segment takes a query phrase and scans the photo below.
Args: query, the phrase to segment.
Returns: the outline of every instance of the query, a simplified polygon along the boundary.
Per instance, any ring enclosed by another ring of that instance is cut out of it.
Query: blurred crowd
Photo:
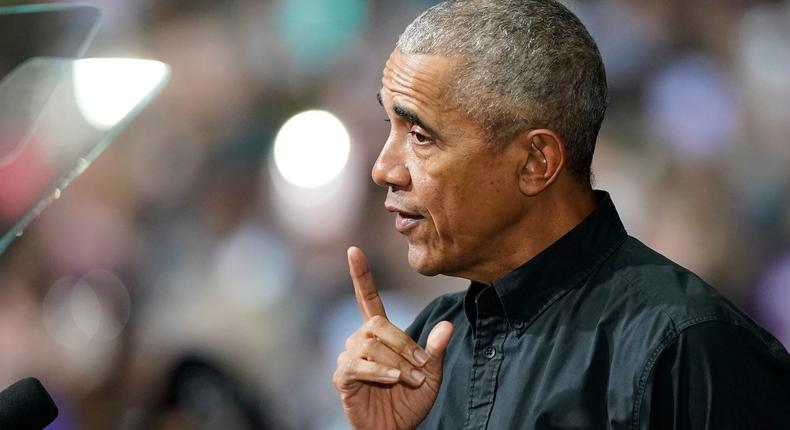
[[[62,413],[52,429],[338,429],[347,427],[330,381],[337,355],[360,321],[347,271],[345,249],[354,243],[366,250],[391,320],[405,328],[423,305],[439,294],[465,289],[467,281],[443,277],[425,278],[413,272],[407,264],[405,240],[394,230],[392,216],[382,207],[386,191],[373,185],[368,172],[389,130],[376,99],[382,67],[403,27],[433,2],[422,0],[96,0],[104,18],[86,56],[154,58],[169,63],[173,73],[168,87],[0,258],[0,389],[29,374],[38,376],[52,393]],[[610,105],[598,143],[593,167],[596,188],[609,190],[630,234],[700,275],[790,347],[790,1],[728,0],[565,1],[589,28],[604,57],[610,88]],[[324,188],[279,187],[271,152],[278,129],[292,115],[312,108],[330,111],[342,121],[350,134],[350,158],[339,178]]]

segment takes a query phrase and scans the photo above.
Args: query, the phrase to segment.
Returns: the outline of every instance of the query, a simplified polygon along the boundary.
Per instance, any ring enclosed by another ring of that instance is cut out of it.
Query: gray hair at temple
[[[581,179],[589,180],[594,146],[607,106],[607,87],[604,67],[596,44],[578,18],[563,5],[553,0],[449,0],[433,6],[418,17],[408,26],[398,40],[397,49],[406,54],[421,54],[447,56],[458,60],[452,86],[448,91],[449,100],[483,126],[489,139],[495,144],[504,145],[529,128],[548,128],[554,130],[566,143],[569,171]]]

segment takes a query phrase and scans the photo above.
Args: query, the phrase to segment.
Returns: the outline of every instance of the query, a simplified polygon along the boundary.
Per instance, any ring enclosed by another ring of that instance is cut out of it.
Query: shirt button
[[[495,348],[491,346],[486,346],[488,347],[484,348],[483,352],[486,358],[491,359],[496,355],[496,351]]]
[[[518,330],[520,330],[524,328],[525,324],[523,321],[515,321],[514,323],[514,327]]]

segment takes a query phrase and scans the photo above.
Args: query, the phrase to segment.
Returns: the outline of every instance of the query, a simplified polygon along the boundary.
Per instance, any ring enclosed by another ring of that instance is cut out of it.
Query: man
[[[446,274],[472,280],[467,292],[441,296],[428,305],[404,333],[388,321],[362,250],[351,247],[347,255],[356,298],[367,322],[349,338],[333,378],[352,428],[511,429],[790,428],[790,359],[782,345],[693,274],[662,257],[626,233],[607,193],[591,190],[590,167],[596,137],[604,115],[607,93],[605,74],[596,45],[576,16],[554,0],[470,0],[445,2],[426,11],[405,30],[384,69],[379,99],[391,123],[391,132],[372,170],[374,182],[389,189],[385,207],[396,214],[395,227],[408,239],[408,263],[423,275]]]

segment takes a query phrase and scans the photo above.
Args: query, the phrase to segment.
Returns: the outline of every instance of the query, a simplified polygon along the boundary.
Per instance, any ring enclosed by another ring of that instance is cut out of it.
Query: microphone
[[[0,429],[41,430],[53,421],[58,415],[57,407],[51,397],[38,379],[31,377],[18,381],[0,393]]]

